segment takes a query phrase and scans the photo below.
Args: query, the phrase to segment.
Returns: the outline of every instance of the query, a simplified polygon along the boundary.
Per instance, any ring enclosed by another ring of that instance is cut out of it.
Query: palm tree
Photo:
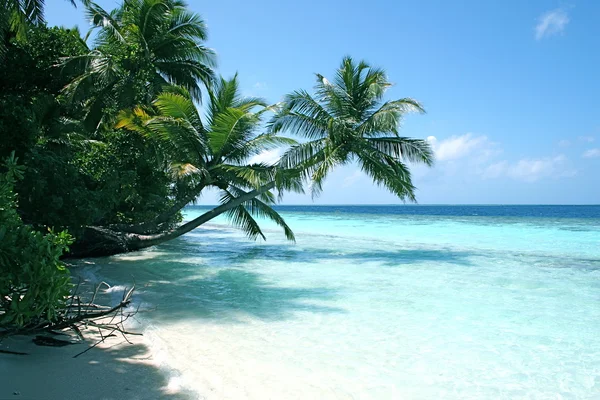
[[[13,34],[19,39],[24,38],[26,34],[27,29],[30,24],[39,25],[45,23],[44,14],[44,0],[0,0],[0,60],[6,50],[5,38],[8,32]],[[67,0],[74,6],[76,6],[76,0]],[[84,4],[88,3],[88,0],[83,0],[82,3]]]
[[[351,57],[345,57],[332,82],[318,73],[314,96],[303,90],[296,91],[286,96],[283,107],[270,122],[270,132],[274,134],[287,130],[308,140],[285,153],[280,161],[280,166],[285,169],[300,168],[312,187],[313,196],[319,194],[327,174],[336,167],[357,161],[363,171],[372,178],[374,182],[385,187],[404,201],[416,201],[411,175],[406,162],[421,163],[431,166],[433,162],[433,152],[427,141],[399,136],[398,132],[403,115],[408,112],[424,112],[423,108],[415,99],[405,98],[389,101],[382,101],[386,90],[391,86],[383,70],[371,67],[364,60],[356,64]]]
[[[72,248],[78,256],[106,255],[149,247],[180,236],[224,213],[228,213],[234,224],[242,227],[250,237],[264,236],[252,214],[270,218],[283,227],[287,237],[293,240],[293,234],[283,219],[270,207],[275,201],[274,190],[303,192],[302,182],[308,181],[314,195],[318,195],[328,173],[335,167],[357,161],[365,172],[377,183],[383,185],[402,200],[415,201],[414,189],[406,162],[433,164],[433,153],[427,141],[398,136],[399,123],[406,112],[424,110],[417,101],[408,98],[392,101],[383,101],[384,92],[390,85],[382,70],[371,68],[364,62],[356,64],[349,58],[345,58],[333,84],[318,74],[316,97],[301,90],[288,95],[269,123],[266,133],[256,134],[263,113],[271,109],[260,99],[244,99],[239,96],[237,77],[229,81],[221,79],[209,93],[210,99],[204,125],[191,98],[184,89],[174,87],[159,95],[151,110],[142,106],[120,114],[118,126],[163,141],[172,169],[189,187],[188,195],[181,198],[170,212],[177,212],[210,185],[221,189],[221,205],[178,227],[153,234],[173,214],[159,216],[153,221],[131,226],[111,226],[107,228],[95,228],[86,244],[104,242],[99,248]],[[272,147],[291,146],[275,165],[248,164],[249,157]],[[302,144],[278,135],[282,130],[310,139]]]
[[[86,11],[93,25],[92,30],[99,29],[94,47],[87,55],[64,59],[64,66],[81,71],[79,77],[66,87],[66,91],[75,102],[83,102],[89,110],[85,125],[94,131],[103,120],[109,122],[120,110],[138,105],[149,105],[167,84],[175,84],[185,88],[196,101],[201,100],[201,85],[208,86],[213,81],[215,60],[213,51],[202,44],[207,38],[206,26],[200,16],[187,10],[185,2],[178,0],[124,0],[121,6],[109,13],[93,2],[87,2]]]
[[[293,242],[294,234],[284,220],[271,206],[276,200],[275,188],[281,191],[303,191],[299,174],[286,172],[274,165],[247,162],[254,156],[270,149],[298,144],[294,140],[269,133],[257,133],[265,113],[272,110],[261,98],[241,97],[237,75],[230,80],[218,79],[208,91],[209,100],[204,118],[200,116],[192,97],[186,89],[174,86],[166,88],[149,107],[137,107],[119,114],[117,127],[134,131],[160,144],[164,157],[168,158],[169,170],[178,184],[185,188],[169,210],[148,221],[133,225],[111,225],[109,235],[120,238],[118,245],[130,250],[148,247],[180,236],[221,214],[226,214],[234,225],[240,227],[250,238],[265,237],[255,217],[270,219],[282,228],[286,237]],[[204,188],[212,187],[220,189],[220,206],[189,222],[173,229],[165,229],[169,220],[185,206],[196,199]],[[74,251],[79,252],[76,245]]]

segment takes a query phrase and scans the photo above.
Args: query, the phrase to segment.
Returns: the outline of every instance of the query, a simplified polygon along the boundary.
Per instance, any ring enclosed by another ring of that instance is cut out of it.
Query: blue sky
[[[569,2],[553,1],[437,1],[419,2],[397,1],[310,1],[286,2],[269,0],[260,2],[191,2],[191,8],[202,15],[209,27],[209,46],[217,50],[220,74],[230,76],[238,70],[245,94],[262,96],[275,103],[293,89],[312,89],[315,71],[330,77],[345,54],[384,68],[395,85],[389,92],[389,98],[412,97],[422,101],[428,114],[407,116],[403,126],[403,135],[430,139],[436,151],[437,161],[433,169],[413,168],[419,202],[425,204],[477,203],[482,204],[600,204],[600,78],[600,2],[590,0]],[[342,167],[331,174],[316,204],[398,203],[397,198],[374,186],[356,165]],[[46,14],[51,25],[78,26],[85,33],[88,25],[81,11],[59,0],[48,2]],[[310,196],[290,195],[285,196],[284,204],[311,204]],[[215,194],[207,193],[201,202],[215,203]],[[117,1],[97,1],[105,8],[111,9]]]

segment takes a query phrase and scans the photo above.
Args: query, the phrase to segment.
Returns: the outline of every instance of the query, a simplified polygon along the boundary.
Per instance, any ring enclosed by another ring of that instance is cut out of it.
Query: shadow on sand
[[[0,383],[0,399],[40,400],[47,399],[101,399],[105,400],[138,399],[166,399],[173,400],[194,399],[198,397],[190,392],[169,390],[168,374],[156,366],[145,361],[149,356],[148,348],[142,343],[127,344],[120,338],[110,338],[109,345],[103,348],[95,348],[76,358],[71,358],[86,348],[84,343],[59,348],[34,346],[30,337],[6,338],[0,345],[0,349],[27,352],[27,356],[19,356],[0,354]]]
[[[248,262],[258,266],[263,262],[281,261],[281,268],[295,268],[301,271],[302,265],[324,262],[358,265],[366,261],[379,263],[383,267],[404,267],[419,263],[448,263],[465,266],[471,265],[468,257],[473,254],[447,250],[425,249],[358,250],[351,252],[342,252],[322,247],[304,247],[278,243],[260,244],[207,227],[181,238],[146,251],[119,256],[92,260],[103,268],[100,274],[108,274],[111,280],[129,283],[134,276],[142,297],[147,299],[158,308],[150,314],[153,319],[164,321],[204,318],[225,323],[237,323],[241,314],[265,320],[279,320],[287,318],[296,312],[331,313],[346,312],[338,305],[339,285],[337,281],[325,286],[282,286],[267,275],[247,268]]]
[[[330,285],[284,286],[255,268],[251,270],[245,269],[249,262],[256,266],[263,262],[280,261],[281,268],[294,268],[301,272],[302,266],[323,262],[358,265],[366,261],[379,263],[382,268],[399,268],[421,263],[448,263],[469,267],[469,253],[430,249],[406,249],[339,251],[323,247],[307,247],[276,243],[258,244],[220,231],[207,228],[160,246],[144,251],[120,256],[90,260],[89,264],[100,266],[100,273],[113,282],[131,282],[135,278],[140,298],[149,300],[156,308],[147,313],[148,320],[167,323],[190,319],[204,319],[224,324],[243,323],[243,315],[268,321],[283,320],[298,312],[321,313],[346,313],[340,305],[340,284],[334,281]],[[32,356],[12,359],[10,364],[24,379],[19,378],[0,393],[0,399],[16,391],[26,394],[32,368],[45,375],[44,381],[48,383],[48,398],[64,398],[65,380],[73,379],[74,373],[82,377],[84,392],[75,387],[74,398],[119,399],[144,399],[148,398],[181,399],[194,398],[188,393],[169,394],[166,390],[169,383],[164,372],[152,365],[137,360],[147,357],[148,349],[142,344],[137,344],[95,349],[74,360],[61,349],[35,348]],[[58,355],[64,356],[66,368],[56,368]],[[114,292],[105,296],[117,295],[119,291],[116,287]]]

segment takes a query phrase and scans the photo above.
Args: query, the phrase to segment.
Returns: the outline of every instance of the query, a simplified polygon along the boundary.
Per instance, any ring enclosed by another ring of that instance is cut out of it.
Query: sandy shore
[[[90,399],[95,400],[126,399],[197,399],[197,395],[177,389],[171,382],[152,358],[142,336],[130,336],[131,345],[121,337],[111,337],[102,344],[75,358],[72,357],[94,344],[95,337],[89,332],[85,333],[87,341],[63,347],[48,347],[35,345],[30,337],[18,337],[6,339],[0,344],[0,349],[29,353],[23,356],[0,353],[0,400],[69,400]]]

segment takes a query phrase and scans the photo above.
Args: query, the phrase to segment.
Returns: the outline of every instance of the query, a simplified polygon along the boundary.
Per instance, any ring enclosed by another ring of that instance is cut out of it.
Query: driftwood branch
[[[101,339],[84,351],[76,355],[76,357],[90,350],[105,341],[107,337],[115,336],[115,332],[119,333],[130,343],[126,335],[142,335],[137,333],[126,330],[124,324],[128,319],[136,314],[139,309],[125,314],[124,310],[130,305],[135,288],[135,284],[129,289],[125,289],[121,301],[112,307],[98,305],[94,303],[102,286],[111,287],[105,282],[101,282],[95,289],[89,302],[84,303],[78,293],[80,285],[76,285],[75,289],[67,301],[64,309],[60,317],[53,321],[42,320],[24,327],[0,328],[0,342],[7,337],[17,335],[56,334],[64,334],[60,331],[71,330],[81,340],[85,339],[81,329],[88,327],[93,327],[99,330]],[[35,338],[47,339],[44,345],[54,345],[59,346],[73,343],[65,341],[42,337]],[[19,355],[26,355],[26,353],[14,352],[0,349],[0,353]],[[98,321],[110,318],[108,321]]]

